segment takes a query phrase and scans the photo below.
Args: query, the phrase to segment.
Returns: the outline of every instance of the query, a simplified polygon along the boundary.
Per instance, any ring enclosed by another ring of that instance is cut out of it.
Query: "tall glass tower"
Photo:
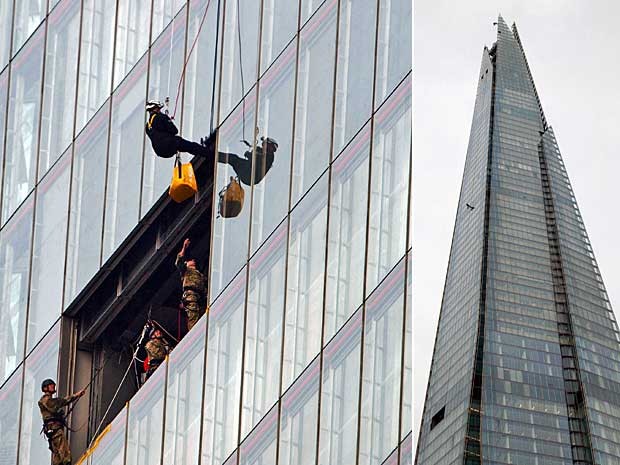
[[[617,324],[551,127],[547,124],[516,27],[509,28],[500,16],[496,43],[483,51],[475,107],[422,422],[416,460],[419,465],[445,464],[620,464],[620,339]]]

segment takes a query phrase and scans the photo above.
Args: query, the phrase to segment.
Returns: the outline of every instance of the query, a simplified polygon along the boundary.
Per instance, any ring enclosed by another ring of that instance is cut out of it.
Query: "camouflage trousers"
[[[183,297],[183,305],[187,315],[187,320],[188,332],[196,324],[202,315],[205,311],[205,305],[204,301],[199,294],[189,290],[184,292]]]
[[[52,454],[52,465],[71,465],[71,454],[68,442],[63,428],[59,428],[57,429],[51,430],[50,434],[46,434]]]

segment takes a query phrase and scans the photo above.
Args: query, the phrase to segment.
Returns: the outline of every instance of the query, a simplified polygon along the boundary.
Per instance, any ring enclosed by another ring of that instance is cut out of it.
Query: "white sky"
[[[612,0],[478,0],[463,2],[451,0],[414,0],[414,150],[413,196],[414,200],[413,272],[414,314],[413,322],[414,398],[413,438],[416,445],[430,365],[473,110],[479,69],[484,45],[491,46],[497,35],[493,23],[500,12],[509,26],[516,22],[547,120],[553,128],[615,313],[620,317],[620,262],[618,205],[620,190],[620,55],[620,2]]]

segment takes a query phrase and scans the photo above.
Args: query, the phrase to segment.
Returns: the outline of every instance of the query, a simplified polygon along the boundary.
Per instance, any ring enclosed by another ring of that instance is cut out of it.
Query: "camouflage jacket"
[[[178,254],[175,263],[175,265],[181,274],[183,290],[190,290],[200,295],[203,300],[206,296],[206,284],[204,275],[196,269],[187,267],[185,259],[182,255]]]
[[[169,348],[167,343],[161,338],[153,338],[146,343],[145,348],[146,351],[150,360],[163,360],[169,352]]]
[[[64,422],[64,407],[77,400],[80,396],[74,395],[66,397],[60,397],[54,398],[51,394],[45,393],[38,402],[38,403],[43,421],[46,422],[56,420],[61,423]]]

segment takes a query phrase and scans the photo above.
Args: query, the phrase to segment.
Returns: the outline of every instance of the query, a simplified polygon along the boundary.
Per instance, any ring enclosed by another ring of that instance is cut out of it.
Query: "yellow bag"
[[[169,190],[170,197],[175,201],[179,203],[188,199],[195,195],[198,191],[197,184],[193,168],[191,163],[182,164],[179,156],[177,155],[175,162],[171,184]]]
[[[225,218],[237,217],[243,208],[244,196],[244,191],[238,181],[231,176],[230,178],[230,182],[219,194],[219,203],[218,207],[220,215]]]

